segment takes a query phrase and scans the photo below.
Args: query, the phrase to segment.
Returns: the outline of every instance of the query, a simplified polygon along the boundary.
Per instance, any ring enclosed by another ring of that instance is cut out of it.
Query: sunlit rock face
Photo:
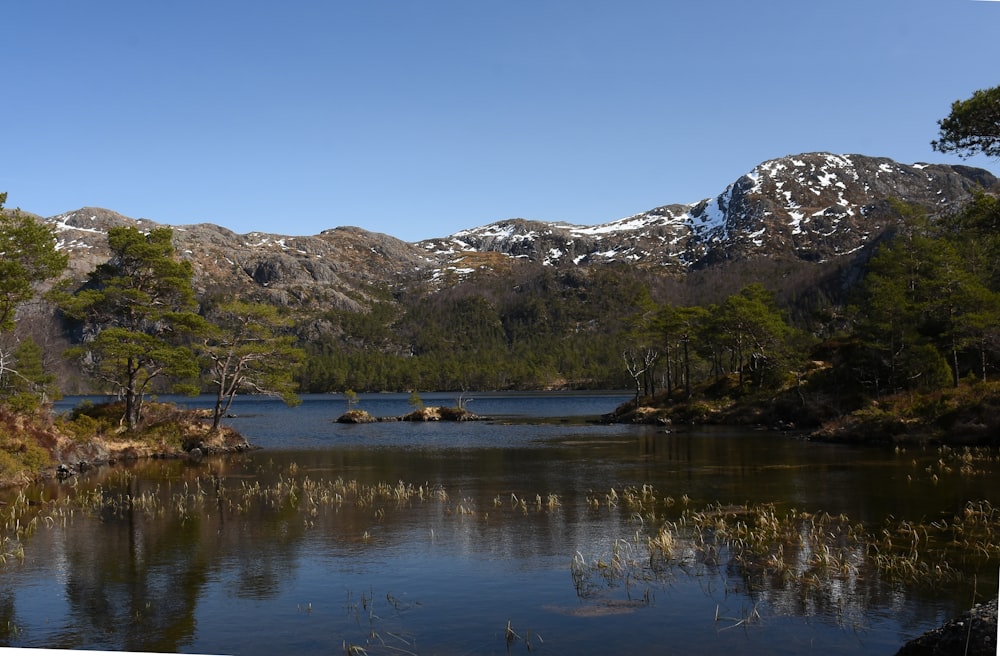
[[[924,164],[904,165],[885,158],[812,152],[766,161],[736,180],[716,196],[693,204],[671,204],[597,226],[511,219],[461,231],[449,236],[410,244],[383,234],[350,227],[334,228],[312,236],[293,236],[255,232],[242,235],[209,223],[173,226],[176,251],[194,265],[196,285],[200,294],[253,294],[260,300],[285,305],[357,310],[369,305],[375,293],[389,298],[406,290],[442,288],[456,283],[479,271],[502,271],[513,262],[524,261],[564,269],[626,264],[679,275],[717,265],[763,257],[822,263],[853,253],[876,240],[900,221],[891,199],[920,206],[932,217],[949,213],[971,199],[976,190],[1000,191],[1000,181],[987,171],[968,167]],[[60,247],[71,255],[71,273],[79,280],[108,257],[106,234],[111,226],[132,225],[144,231],[159,225],[150,220],[129,218],[105,209],[85,208],[46,219],[57,230]]]
[[[514,219],[459,232],[447,238],[421,242],[432,254],[457,256],[472,251],[495,251],[552,265],[587,265],[610,261],[683,268],[700,267],[761,255],[789,256],[809,261],[822,261],[855,252],[899,220],[891,207],[890,198],[917,205],[933,216],[951,211],[971,199],[975,189],[996,189],[999,181],[987,171],[968,167],[923,164],[905,165],[883,158],[812,153],[766,161],[738,179],[717,196],[690,205],[667,205],[621,220],[595,226],[579,226]]]

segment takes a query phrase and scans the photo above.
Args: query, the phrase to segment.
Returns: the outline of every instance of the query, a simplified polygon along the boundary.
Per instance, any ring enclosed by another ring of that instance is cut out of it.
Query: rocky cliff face
[[[463,254],[473,251],[493,251],[554,265],[582,265],[614,261],[669,268],[680,271],[759,256],[781,256],[816,262],[840,257],[860,249],[897,221],[888,200],[896,199],[922,206],[933,217],[953,210],[969,200],[976,189],[997,190],[998,179],[985,170],[967,167],[917,164],[908,166],[883,158],[812,153],[766,161],[728,186],[720,195],[691,205],[670,205],[600,226],[578,226],[511,220],[463,231],[447,238],[427,241],[420,244],[436,257],[450,257],[457,266]]]
[[[398,290],[404,284],[446,285],[477,270],[502,268],[504,260],[525,260],[556,267],[585,267],[617,262],[678,274],[725,263],[764,257],[792,258],[804,262],[822,262],[848,255],[870,243],[898,220],[889,206],[893,198],[924,207],[932,217],[951,211],[970,199],[977,188],[1000,192],[1000,181],[986,170],[965,167],[921,164],[905,165],[883,158],[812,153],[766,161],[732,183],[718,196],[690,205],[667,205],[603,225],[585,226],[514,219],[458,232],[451,236],[410,244],[386,235],[349,227],[331,229],[314,236],[297,237],[260,233],[239,234],[212,224],[174,226],[176,251],[194,263],[200,293],[247,294],[279,304],[357,310],[365,307],[375,291]],[[61,247],[71,254],[71,273],[80,280],[107,256],[106,235],[109,226],[134,225],[142,229],[158,225],[148,220],[128,218],[109,210],[86,208],[45,219],[57,229]]]
[[[284,305],[307,304],[315,308],[361,309],[368,297],[368,290],[396,282],[417,271],[425,270],[432,264],[420,249],[392,237],[349,227],[331,229],[314,236],[296,237],[254,232],[242,235],[212,224],[173,226],[175,249],[179,255],[192,261],[195,271],[195,285],[200,294],[223,293],[249,294],[263,300]],[[75,279],[83,281],[91,270],[109,257],[106,236],[109,227],[132,225],[142,229],[150,229],[159,225],[148,220],[128,218],[106,209],[84,208],[48,219],[56,227],[60,247],[70,253],[70,272]]]
[[[755,255],[787,255],[812,261],[831,259],[857,250],[888,227],[894,220],[887,200],[894,198],[923,207],[932,216],[952,211],[970,199],[975,189],[997,186],[997,179],[986,171],[964,167],[918,164],[907,166],[886,159],[852,155],[842,156],[818,153],[766,161],[733,183],[719,197],[700,202],[690,211],[692,234],[681,257],[688,263],[700,265]]]

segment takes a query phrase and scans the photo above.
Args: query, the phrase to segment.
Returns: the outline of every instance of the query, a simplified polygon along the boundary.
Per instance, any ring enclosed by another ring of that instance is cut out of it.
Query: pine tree
[[[793,331],[776,306],[773,294],[758,282],[745,287],[738,293],[728,297],[718,310],[715,320],[717,338],[731,355],[731,369],[738,373],[740,389],[744,387],[747,373],[758,390],[762,388],[768,375],[781,370],[789,353],[786,347],[790,342]]]
[[[993,157],[1000,156],[1000,86],[988,89],[976,90],[969,99],[956,101],[952,104],[949,116],[939,121],[940,139],[931,142],[933,148],[941,152],[955,152],[964,158],[980,153]]]
[[[55,233],[52,228],[38,222],[31,217],[21,214],[20,210],[4,211],[7,193],[0,193],[0,331],[8,331],[13,328],[15,313],[18,306],[34,297],[38,283],[58,276],[67,266],[67,255],[57,249]]]
[[[190,336],[205,329],[205,323],[195,312],[196,304],[191,283],[193,273],[190,262],[177,260],[174,256],[171,228],[157,228],[146,234],[131,226],[111,228],[107,235],[112,257],[90,274],[87,284],[72,294],[63,294],[57,299],[65,315],[80,322],[84,337],[83,343],[69,352],[77,359],[85,372],[111,387],[126,402],[122,420],[130,431],[139,425],[145,396],[155,379],[164,378],[178,383],[197,376],[198,366],[193,352],[186,342]]]
[[[18,308],[35,297],[39,283],[58,276],[67,266],[67,255],[57,249],[56,237],[52,228],[38,222],[31,217],[21,214],[19,210],[7,211],[3,208],[7,195],[0,192],[0,397],[16,409],[28,411],[53,393],[51,379],[42,366],[41,350],[32,339],[17,341],[12,338]]]
[[[293,345],[294,337],[281,331],[291,327],[291,322],[280,316],[275,306],[236,301],[215,307],[206,314],[211,324],[205,332],[200,348],[215,391],[212,431],[218,430],[223,416],[227,414],[237,394],[243,392],[279,396],[287,405],[296,405],[301,401],[296,393],[296,370],[305,358],[305,352]]]

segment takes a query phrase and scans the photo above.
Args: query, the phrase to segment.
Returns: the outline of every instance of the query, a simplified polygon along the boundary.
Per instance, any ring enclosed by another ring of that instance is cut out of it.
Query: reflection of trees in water
[[[484,471],[460,474],[473,465],[466,456],[452,458],[427,474],[431,480],[456,481],[449,492],[435,485],[330,480],[330,472],[351,471],[379,481],[395,481],[391,458],[380,452],[369,469],[358,470],[357,462],[299,465],[270,455],[235,466],[208,461],[199,468],[171,460],[80,481],[77,503],[97,510],[93,519],[76,519],[56,528],[69,613],[64,626],[46,646],[179,651],[198,642],[198,603],[210,595],[255,601],[272,600],[315,573],[296,577],[301,568],[323,567],[315,576],[331,577],[331,571],[366,571],[374,553],[391,563],[402,554],[419,561],[423,546],[443,544],[448,551],[531,570],[547,559],[562,568],[573,559],[573,576],[593,577],[577,588],[603,602],[618,596],[640,605],[661,587],[685,580],[704,587],[713,602],[746,604],[774,616],[803,617],[863,630],[871,612],[896,614],[899,622],[921,627],[935,622],[934,612],[951,613],[946,603],[873,574],[862,564],[868,554],[846,532],[854,526],[827,516],[779,512],[767,507],[715,506],[694,511],[682,480],[672,499],[648,486],[593,492],[593,472],[569,466],[578,460],[569,457],[556,478],[545,475],[535,452],[489,451]],[[744,525],[769,526],[784,542],[779,552],[770,546],[741,552],[738,545],[750,542]],[[691,452],[704,447],[687,437],[649,447],[670,458],[692,462]],[[823,551],[803,522],[819,526],[842,537],[830,546],[833,565],[819,572]],[[765,474],[783,483],[809,476],[808,468],[780,467]],[[690,534],[677,530],[658,547],[645,541],[666,525],[680,526],[683,515]],[[14,616],[16,597],[0,595],[0,631]],[[420,454],[406,454],[412,472],[426,463]],[[83,484],[100,484],[99,492],[88,493]],[[645,473],[646,460],[631,473]]]
[[[330,495],[321,503],[315,490],[303,485],[304,475],[294,479],[273,470],[247,479],[226,480],[213,470],[191,468],[178,461],[125,470],[118,470],[93,481],[101,487],[80,493],[81,503],[95,511],[97,521],[77,520],[64,529],[65,587],[70,616],[68,624],[53,640],[52,646],[175,652],[195,641],[197,605],[210,580],[218,580],[236,598],[263,600],[278,596],[284,583],[293,579],[299,564],[299,549],[307,535],[322,536],[330,554],[352,555],[371,546],[362,538],[375,523],[392,529],[394,509],[406,509],[406,499],[397,504],[391,498],[377,504],[333,503]],[[405,539],[389,530],[380,533],[380,540]]]
[[[0,644],[11,644],[13,639],[16,638],[19,631],[16,618],[14,594],[8,592],[0,595]]]
[[[225,511],[221,511],[220,532],[218,538],[225,546],[226,557],[236,562],[236,571],[231,578],[232,593],[239,598],[262,600],[275,597],[279,594],[282,582],[290,579],[298,567],[299,546],[305,535],[304,523],[297,508],[291,504],[283,504],[276,507],[265,508],[255,505],[241,515],[233,516]]]
[[[197,598],[205,584],[214,545],[204,538],[205,527],[200,517],[149,517],[143,510],[127,507],[113,514],[103,511],[100,524],[75,524],[67,530],[65,555],[67,560],[66,593],[72,620],[61,646],[108,646],[129,650],[177,651],[194,639]],[[143,494],[143,484],[132,477],[124,490],[110,491],[106,494]]]
[[[277,594],[282,579],[295,569],[296,553],[294,546],[303,533],[293,508],[256,508],[234,521],[219,509],[214,493],[199,479],[196,487],[192,473],[170,468],[171,475],[161,478],[125,476],[122,484],[107,479],[101,493],[100,522],[78,521],[66,529],[65,545],[66,571],[66,595],[72,618],[58,644],[63,647],[91,646],[140,651],[176,652],[193,642],[196,632],[196,608],[207,583],[236,559],[236,595],[263,598]],[[246,524],[253,524],[253,539],[247,539]]]

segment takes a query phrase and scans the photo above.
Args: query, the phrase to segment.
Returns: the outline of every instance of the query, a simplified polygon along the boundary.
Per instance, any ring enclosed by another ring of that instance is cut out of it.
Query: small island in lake
[[[430,406],[418,408],[409,413],[399,416],[377,417],[364,410],[358,409],[349,410],[336,419],[337,423],[352,424],[397,421],[425,422],[430,421],[480,421],[484,418],[461,407]]]

